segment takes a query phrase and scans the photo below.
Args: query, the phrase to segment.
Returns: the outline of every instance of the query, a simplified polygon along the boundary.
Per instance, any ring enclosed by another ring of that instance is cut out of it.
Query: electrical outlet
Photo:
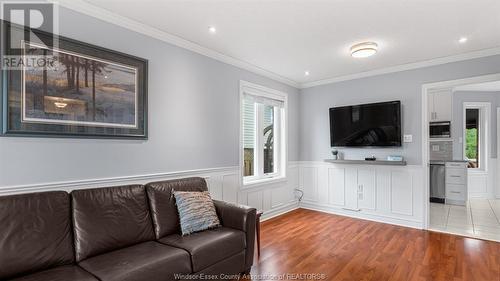
[[[411,143],[412,141],[412,135],[404,135],[403,140],[405,143]]]

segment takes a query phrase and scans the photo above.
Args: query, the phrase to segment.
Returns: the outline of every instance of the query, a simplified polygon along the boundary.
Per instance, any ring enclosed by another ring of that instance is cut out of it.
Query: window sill
[[[470,168],[468,168],[468,174],[477,175],[481,175],[488,174],[488,170],[484,169]]]
[[[245,181],[243,178],[243,184],[242,189],[247,189],[264,185],[276,183],[286,182],[287,180],[286,176],[277,176],[275,177],[259,179],[249,181]]]

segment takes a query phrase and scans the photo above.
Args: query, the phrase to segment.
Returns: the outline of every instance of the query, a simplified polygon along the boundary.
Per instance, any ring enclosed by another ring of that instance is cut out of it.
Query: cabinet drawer
[[[466,199],[466,187],[465,185],[461,185],[447,184],[446,187],[446,199],[454,200],[465,201]]]
[[[466,169],[467,167],[467,163],[465,162],[446,162],[445,165],[448,168],[457,168]]]
[[[446,184],[461,184],[465,185],[467,182],[467,170],[463,169],[446,169]]]

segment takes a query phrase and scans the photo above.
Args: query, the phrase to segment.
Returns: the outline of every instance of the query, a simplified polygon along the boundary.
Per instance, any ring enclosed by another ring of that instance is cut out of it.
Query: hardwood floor
[[[261,256],[255,260],[251,274],[262,276],[253,280],[282,280],[276,276],[287,273],[296,274],[312,273],[324,274],[322,279],[320,275],[314,280],[451,280],[455,281],[464,280],[492,281],[500,280],[500,243],[480,240],[445,234],[390,225],[323,213],[302,209],[298,209],[273,219],[263,222],[261,228]]]

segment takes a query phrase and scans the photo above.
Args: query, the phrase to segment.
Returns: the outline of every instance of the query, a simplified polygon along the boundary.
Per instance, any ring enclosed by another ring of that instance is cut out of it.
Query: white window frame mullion
[[[282,109],[278,107],[275,106],[274,109],[274,145],[273,149],[274,173],[275,175],[280,174],[282,170],[281,169],[281,151],[283,146],[282,143],[282,138],[283,130],[281,127],[282,113]]]
[[[265,174],[266,177],[274,177],[280,174],[280,162],[281,138],[281,133],[282,133],[280,124],[280,120],[281,120],[280,116],[281,111],[279,107],[274,106],[273,109],[273,139],[274,137],[273,144],[273,162],[274,172]]]
[[[256,121],[255,123],[257,124],[256,129],[256,150],[257,150],[255,154],[256,155],[258,166],[257,164],[258,170],[255,174],[256,174],[258,178],[262,178],[263,176],[264,158],[263,148],[264,144],[263,139],[263,132],[264,116],[263,111],[264,113],[264,105],[257,103],[256,104],[257,109],[256,116]]]

